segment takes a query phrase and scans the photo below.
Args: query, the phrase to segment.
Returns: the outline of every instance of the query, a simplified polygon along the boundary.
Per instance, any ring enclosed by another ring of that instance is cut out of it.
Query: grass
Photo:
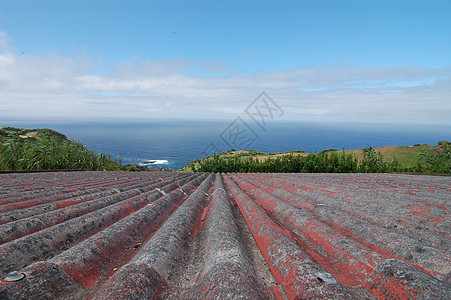
[[[412,146],[391,146],[376,148],[376,151],[381,153],[385,158],[390,159],[397,159],[402,167],[408,168],[415,167],[420,160],[417,154],[420,150],[427,149],[431,149],[431,145],[419,144]],[[362,160],[364,157],[363,153],[363,149],[359,149],[355,150],[347,150],[344,152],[349,153],[356,155],[358,160]]]
[[[221,171],[222,167],[226,169],[230,172],[241,172],[238,170],[249,170],[249,172],[271,170],[277,172],[283,169],[297,170],[302,171],[299,166],[288,166],[291,164],[305,164],[306,162],[298,159],[308,160],[309,167],[304,167],[304,170],[332,170],[368,172],[415,172],[438,173],[451,173],[451,156],[450,149],[451,143],[442,141],[432,148],[430,145],[420,144],[409,146],[392,146],[376,148],[368,147],[361,149],[337,151],[337,149],[331,149],[325,150],[317,154],[310,153],[303,151],[292,151],[285,153],[274,152],[265,154],[257,151],[239,150],[230,150],[222,153],[216,156],[193,161],[179,171],[196,171],[200,170],[205,171]],[[356,169],[350,162],[351,158],[355,160],[358,167]],[[208,163],[209,159],[214,161],[222,166],[219,168],[212,163]],[[340,165],[340,160],[344,160],[347,159],[347,166]],[[285,163],[285,166],[277,169],[277,164]],[[317,166],[317,164],[325,164],[326,166]]]
[[[0,127],[0,170],[5,171],[27,171],[50,170],[70,170],[74,169],[81,170],[108,171],[147,171],[148,169],[132,165],[122,166],[121,159],[117,158],[111,161],[111,155],[107,155],[103,153],[96,153],[89,149],[79,142],[69,140],[65,135],[50,129],[21,129],[9,127]]]

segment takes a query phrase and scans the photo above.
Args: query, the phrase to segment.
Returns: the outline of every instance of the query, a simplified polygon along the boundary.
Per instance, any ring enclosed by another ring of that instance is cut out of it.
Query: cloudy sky
[[[294,1],[211,1],[66,0],[0,0],[0,120],[31,119],[73,120],[186,118],[201,119],[234,119],[264,90],[285,112],[284,119],[303,121],[349,121],[451,124],[451,1],[424,0]]]

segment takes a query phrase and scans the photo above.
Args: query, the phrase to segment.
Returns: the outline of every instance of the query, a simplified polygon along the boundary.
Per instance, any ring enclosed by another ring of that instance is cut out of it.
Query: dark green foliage
[[[68,140],[66,136],[54,130],[44,128],[46,129],[41,129],[37,130],[37,135],[41,138],[46,139],[50,139],[53,137],[60,138],[58,139],[64,140]]]
[[[417,166],[417,171],[421,170],[422,172],[433,173],[451,173],[451,150],[450,143],[441,140],[438,144],[440,147],[433,149],[424,149],[418,152],[418,156],[420,156],[421,162]]]
[[[291,155],[287,155],[275,158],[269,158],[261,162],[254,159],[243,160],[237,157],[229,159],[223,158],[215,155],[211,158],[200,161],[197,167],[194,171],[201,172],[231,172],[274,173],[319,172],[339,172],[343,173],[350,172],[359,172],[358,160],[350,154],[340,153],[334,151],[317,154],[310,154],[306,157]]]
[[[380,152],[376,152],[374,148],[370,146],[367,146],[367,147],[363,149],[364,157],[360,165],[360,170],[361,172],[372,173],[377,173],[388,172],[392,171],[390,167],[390,163],[386,160],[384,159],[382,154]]]
[[[319,153],[322,153],[330,152],[339,151],[336,149],[326,149],[328,150],[324,150]]]

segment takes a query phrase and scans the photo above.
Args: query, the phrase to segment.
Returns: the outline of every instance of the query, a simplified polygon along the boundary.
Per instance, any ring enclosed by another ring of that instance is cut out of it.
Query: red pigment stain
[[[304,250],[325,268],[330,270],[338,280],[344,284],[351,286],[355,286],[359,285],[364,281],[366,274],[371,272],[372,268],[352,256],[348,253],[334,246],[320,234],[312,230],[308,230],[304,232],[307,236],[312,244],[315,245],[314,248],[321,248],[325,250],[328,256],[319,254],[316,250],[305,245]]]
[[[101,245],[96,242],[95,243],[95,244],[100,250],[105,257],[107,257],[107,253],[105,253],[103,249],[102,250]]]
[[[380,254],[388,259],[393,258],[399,259],[400,260],[404,262],[429,275],[434,276],[431,272],[416,264],[397,255],[388,250],[385,249],[377,246],[367,241],[361,237],[346,228],[339,225],[335,223],[331,223],[331,226],[336,230],[348,236],[354,240],[364,245],[374,251]]]
[[[372,268],[376,267],[377,263],[381,260],[379,259],[378,258],[378,262],[374,262],[373,258],[374,258],[371,254],[365,251],[362,251],[361,255],[365,258],[369,266],[373,267]]]
[[[391,239],[403,244],[404,244],[406,243],[393,237],[390,237]]]
[[[338,192],[328,191],[330,190],[321,189],[323,190],[319,190],[319,192],[323,193],[329,196],[332,196],[336,194]]]
[[[202,212],[200,220],[204,220],[208,215],[209,217],[208,213],[210,209],[210,206],[214,204],[212,202],[211,204],[204,208],[199,204],[198,204],[201,208],[202,210],[203,208],[203,212]]]
[[[416,195],[416,192],[415,194],[413,189],[409,189],[407,193],[410,195]]]
[[[362,286],[363,286],[372,292],[377,298],[382,299],[388,299],[386,298],[392,299],[395,294],[397,299],[415,299],[416,295],[412,293],[406,285],[397,278],[390,277],[385,279],[378,276],[379,274],[375,276],[371,276],[372,281],[373,279],[374,284],[369,284],[365,282]]]
[[[439,218],[427,218],[428,220],[434,222],[438,223],[442,223],[443,221],[443,219]]]
[[[97,271],[99,268],[99,264],[86,264],[82,267],[85,269],[80,269],[77,265],[63,264],[65,265],[60,265],[63,270],[70,276],[72,277],[74,281],[84,287],[91,288],[94,284],[100,277]]]
[[[430,211],[427,207],[419,205],[418,205],[412,204],[414,205],[401,205],[401,207],[403,207],[418,213],[424,214],[425,213],[430,213]]]

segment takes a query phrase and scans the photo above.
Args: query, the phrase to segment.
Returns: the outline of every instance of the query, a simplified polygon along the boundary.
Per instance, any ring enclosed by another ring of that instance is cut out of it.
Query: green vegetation
[[[393,159],[389,160],[385,159],[384,158],[381,152],[377,152],[372,146],[368,146],[363,149],[364,158],[360,162],[359,171],[363,173],[381,173],[390,172],[409,171],[407,170],[402,170],[399,163],[397,159]]]
[[[284,173],[305,172],[320,173],[324,172],[331,173],[353,173],[357,172],[368,173],[407,172],[432,173],[446,173],[451,174],[451,153],[450,142],[440,142],[433,148],[427,145],[417,145],[410,147],[386,147],[378,149],[368,146],[362,150],[338,151],[334,149],[325,150],[317,154],[308,154],[302,151],[283,153],[264,154],[256,151],[236,151],[230,150],[219,155],[195,161],[187,165],[184,169],[196,172],[227,172]],[[383,152],[391,154],[390,158],[384,157]],[[401,159],[396,158],[399,154]]]
[[[358,168],[358,162],[356,158],[350,155],[335,152],[329,153],[325,152],[317,155],[311,153],[305,157],[297,156],[291,154],[267,159],[262,161],[252,158],[246,160],[242,160],[237,157],[230,159],[223,158],[216,155],[210,159],[206,159],[198,162],[197,166],[194,166],[194,171],[201,172],[241,172],[264,173],[270,173],[279,172],[283,173],[306,172],[357,172]]]
[[[248,172],[263,173],[280,172],[284,173],[307,172],[311,172],[315,173],[322,172],[358,172],[358,162],[356,158],[349,154],[334,152],[324,152],[319,154],[309,154],[305,157],[292,155],[292,154],[271,158],[261,161],[253,158],[246,160],[241,160],[237,157],[232,159],[226,159],[215,155],[213,158],[200,161],[194,170],[200,172]]]
[[[275,152],[266,154],[258,151],[236,150],[230,150],[223,153],[189,163],[182,171],[207,172],[253,172],[258,173],[277,172],[292,173],[296,172],[329,173],[342,173],[369,172],[373,173],[394,172],[407,172],[451,174],[451,142],[440,141],[437,146],[432,147],[428,145],[398,146],[375,148],[369,146],[360,150],[344,150],[330,149],[317,153],[308,153],[304,151],[293,151],[286,153]],[[111,161],[111,155],[102,153],[97,154],[79,142],[69,140],[65,135],[50,129],[37,129],[31,130],[8,127],[0,127],[0,170],[9,171],[66,170],[70,169],[112,171],[152,171],[146,167],[134,165],[127,165],[123,166],[120,157]]]
[[[451,173],[451,143],[444,141],[440,141],[438,144],[440,147],[429,149],[423,149],[416,154],[421,158],[419,162],[416,169],[418,172],[439,173]]]
[[[0,170],[14,171],[21,170],[31,171],[42,170],[76,169],[85,170],[118,171],[116,170],[129,171],[143,170],[137,166],[121,166],[121,159],[116,159],[111,162],[111,155],[106,155],[102,153],[97,154],[93,151],[85,147],[82,143],[68,140],[66,136],[60,133],[50,129],[42,129],[30,130],[7,127],[2,127],[0,130]]]

